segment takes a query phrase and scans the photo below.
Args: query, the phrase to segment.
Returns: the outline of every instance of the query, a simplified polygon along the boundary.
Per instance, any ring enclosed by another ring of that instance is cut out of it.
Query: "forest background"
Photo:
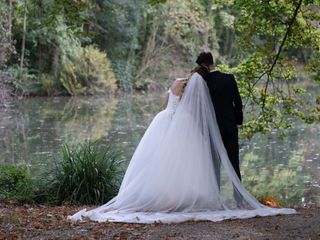
[[[187,76],[195,64],[195,58],[199,52],[209,50],[213,53],[218,69],[235,74],[246,109],[246,122],[242,130],[243,134],[249,137],[258,132],[268,132],[271,128],[285,129],[291,126],[293,118],[298,118],[308,123],[320,121],[320,96],[310,98],[306,85],[320,84],[320,0],[259,0],[148,0],[2,0],[0,4],[0,99],[3,106],[13,97],[39,96],[115,94],[121,92],[139,92],[162,91],[167,88],[174,78]]]

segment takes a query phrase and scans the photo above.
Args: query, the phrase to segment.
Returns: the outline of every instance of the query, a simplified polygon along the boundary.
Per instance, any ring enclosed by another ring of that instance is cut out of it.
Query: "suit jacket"
[[[208,74],[205,78],[210,92],[211,97],[215,110],[217,120],[221,134],[226,133],[233,131],[237,129],[237,125],[242,125],[243,121],[242,101],[239,92],[234,76],[231,74],[224,73],[219,71],[213,71]]]

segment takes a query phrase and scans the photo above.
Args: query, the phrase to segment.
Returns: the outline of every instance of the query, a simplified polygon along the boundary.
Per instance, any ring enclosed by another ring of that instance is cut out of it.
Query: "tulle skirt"
[[[207,159],[212,159],[211,153],[200,147],[208,145],[207,140],[197,131],[192,132],[192,128],[187,130],[183,129],[185,125],[173,120],[173,112],[164,110],[155,117],[146,131],[137,148],[131,160],[121,185],[118,195],[107,203],[95,209],[88,211],[84,209],[69,217],[70,220],[79,220],[83,217],[87,217],[94,221],[105,222],[151,223],[158,222],[168,223],[195,220],[221,221],[225,219],[246,218],[257,216],[265,216],[294,213],[292,209],[275,209],[264,207],[257,209],[230,209],[224,204],[219,187],[216,180],[213,163]],[[192,119],[189,114],[185,114],[182,119],[191,123]]]
[[[69,217],[70,220],[78,220],[85,216],[96,221],[130,222],[143,223],[162,222],[166,223],[193,220],[204,220],[217,221],[236,218],[247,218],[257,216],[267,216],[279,214],[290,214],[295,213],[294,209],[281,208],[281,209],[270,208],[261,204],[245,190],[238,178],[229,160],[221,139],[208,89],[200,75],[194,74],[189,81],[184,94],[175,112],[167,109],[157,114],[146,131],[137,148],[131,160],[121,185],[118,195],[107,203],[90,211],[83,210]]]

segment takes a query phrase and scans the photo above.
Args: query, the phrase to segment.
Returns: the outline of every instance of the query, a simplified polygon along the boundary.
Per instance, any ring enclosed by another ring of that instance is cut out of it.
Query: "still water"
[[[6,163],[21,164],[29,166],[32,173],[36,174],[53,166],[59,157],[61,146],[65,143],[72,145],[78,144],[90,139],[100,139],[102,144],[106,145],[110,144],[122,150],[124,158],[129,161],[132,154],[142,135],[155,114],[161,109],[162,101],[161,93],[150,95],[129,95],[117,98],[70,98],[66,97],[50,98],[35,98],[17,102],[13,109],[0,112],[0,163]],[[287,138],[279,139],[279,133],[275,130],[266,135],[256,135],[251,141],[241,139],[241,170],[245,187],[255,196],[259,198],[273,198],[286,206],[303,205],[320,205],[320,124],[307,125],[297,122],[293,128],[287,131]]]

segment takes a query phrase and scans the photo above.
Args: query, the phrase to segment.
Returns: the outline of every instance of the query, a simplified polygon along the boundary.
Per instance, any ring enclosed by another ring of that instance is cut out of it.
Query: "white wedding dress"
[[[194,73],[189,80],[182,97],[175,96],[169,89],[169,98],[167,108],[159,113],[153,120],[140,142],[129,164],[117,196],[104,205],[89,211],[82,210],[67,218],[71,220],[80,220],[83,216],[99,222],[108,221],[115,222],[146,223],[161,222],[165,223],[180,222],[191,220],[201,220],[218,221],[226,219],[245,218],[295,213],[294,209],[280,208],[271,208],[263,205],[247,192],[241,184],[229,160],[221,139],[207,85],[198,73]]]

